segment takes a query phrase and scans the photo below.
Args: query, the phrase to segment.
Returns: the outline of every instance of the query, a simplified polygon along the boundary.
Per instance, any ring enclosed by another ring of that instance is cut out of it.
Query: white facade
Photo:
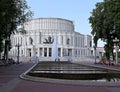
[[[20,46],[20,56],[25,57],[30,57],[36,54],[39,58],[40,60],[44,58],[45,59],[51,60],[52,50],[52,44],[50,43],[53,39],[54,36],[57,36],[58,41],[57,45],[58,49],[58,55],[60,59],[61,60],[65,60],[66,56],[70,56],[73,59],[77,57],[86,57],[91,56],[91,51],[90,49],[92,45],[91,46],[92,41],[92,37],[89,35],[84,35],[77,32],[75,32],[74,25],[73,21],[68,20],[60,18],[36,18],[38,19],[33,19],[29,21],[24,24],[24,30],[26,30],[26,33],[18,32],[11,36],[12,48],[10,52],[13,56],[17,55],[17,50],[18,52],[16,45],[19,44]],[[47,42],[48,40],[48,44]]]

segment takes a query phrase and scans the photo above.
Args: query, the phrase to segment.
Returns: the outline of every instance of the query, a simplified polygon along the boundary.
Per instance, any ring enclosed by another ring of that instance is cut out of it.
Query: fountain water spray
[[[58,53],[57,40],[57,36],[54,36],[54,40],[52,46],[52,61],[58,61]]]

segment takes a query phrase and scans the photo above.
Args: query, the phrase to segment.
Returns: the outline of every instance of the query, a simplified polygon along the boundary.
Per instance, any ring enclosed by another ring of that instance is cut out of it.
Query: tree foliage
[[[94,11],[91,12],[92,15],[89,17],[89,21],[91,24],[92,30],[91,34],[93,35],[93,39],[95,44],[96,47],[97,45],[97,41],[100,39],[104,41],[105,43],[106,41],[105,49],[107,58],[109,59],[110,53],[113,54],[113,47],[114,45],[113,40],[116,36],[120,41],[120,1],[118,0],[105,0],[102,2],[100,2],[96,4],[96,8],[92,10]]]
[[[30,10],[28,9],[30,9],[25,0],[0,0],[0,51],[3,49],[1,49],[3,46],[3,40],[8,39],[13,32],[14,34],[14,31],[18,28],[16,27],[21,25],[30,18],[32,14]]]

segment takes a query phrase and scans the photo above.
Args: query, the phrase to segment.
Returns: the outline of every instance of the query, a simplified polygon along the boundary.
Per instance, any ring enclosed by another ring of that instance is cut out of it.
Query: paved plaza
[[[80,85],[64,84],[55,83],[41,82],[40,81],[38,82],[24,80],[19,78],[19,74],[20,75],[26,71],[36,63],[30,62],[25,62],[27,63],[15,64],[7,66],[0,66],[0,92],[120,92],[120,87],[116,86],[113,87],[109,86],[90,86]],[[77,62],[75,63],[79,63],[87,65],[95,66],[100,67],[104,67],[116,70],[120,70],[120,66],[115,66],[117,65],[112,66],[97,64],[92,63],[94,62]]]

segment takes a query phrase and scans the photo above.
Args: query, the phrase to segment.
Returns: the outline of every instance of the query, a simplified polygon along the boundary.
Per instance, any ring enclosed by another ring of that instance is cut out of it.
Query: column
[[[35,55],[34,54],[34,49],[32,47],[31,52],[31,56]]]
[[[37,49],[38,57],[40,57],[40,52],[39,48]]]
[[[39,57],[42,57],[43,55],[43,48],[39,48]]]
[[[20,45],[19,48],[19,58],[22,54],[22,49]]]
[[[80,50],[80,58],[81,56],[81,48]]]
[[[28,56],[27,52],[27,48],[23,49],[25,50],[24,54],[26,55],[24,56]]]

